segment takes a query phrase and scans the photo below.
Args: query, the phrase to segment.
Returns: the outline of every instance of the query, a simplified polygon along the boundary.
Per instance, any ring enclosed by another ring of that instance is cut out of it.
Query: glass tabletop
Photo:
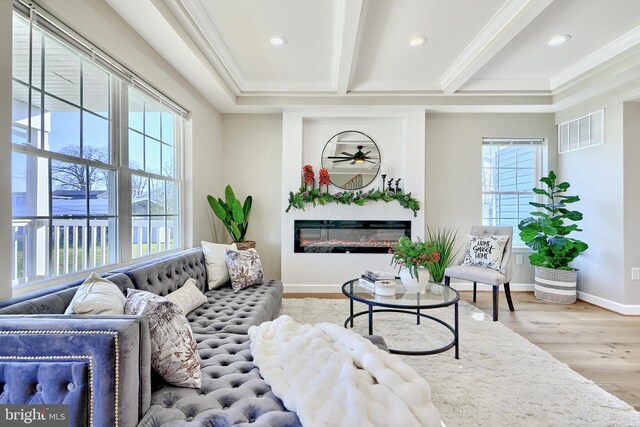
[[[435,308],[449,306],[459,301],[459,295],[457,291],[451,287],[436,283],[428,283],[424,286],[416,288],[408,288],[404,286],[400,280],[393,280],[395,283],[395,294],[388,296],[378,295],[373,291],[360,285],[359,279],[353,279],[343,284],[342,289],[343,294],[350,298],[367,304],[379,306],[407,308]]]

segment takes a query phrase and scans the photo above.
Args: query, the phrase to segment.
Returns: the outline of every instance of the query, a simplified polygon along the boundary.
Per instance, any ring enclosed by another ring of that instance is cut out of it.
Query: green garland
[[[286,213],[292,208],[304,210],[304,204],[313,203],[314,207],[318,205],[324,205],[330,203],[335,203],[349,205],[354,204],[361,206],[370,201],[382,201],[386,202],[397,201],[400,205],[406,209],[412,209],[415,218],[420,208],[420,202],[416,199],[411,197],[411,193],[396,192],[384,192],[379,189],[372,189],[366,192],[361,190],[353,192],[347,191],[331,194],[317,189],[307,190],[302,185],[297,193],[289,192],[289,204]]]

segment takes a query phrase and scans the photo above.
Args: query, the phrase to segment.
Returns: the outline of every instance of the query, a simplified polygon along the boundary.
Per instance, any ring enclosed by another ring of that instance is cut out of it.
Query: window
[[[482,218],[483,225],[494,226],[514,226],[514,246],[524,246],[518,235],[517,226],[521,220],[529,216],[532,208],[528,203],[536,200],[536,196],[532,189],[537,185],[541,172],[543,139],[507,139],[483,138],[482,155],[482,201],[483,205]]]
[[[601,110],[568,122],[562,123],[558,126],[558,153],[563,153],[604,143],[604,111]]]
[[[150,255],[180,247],[180,196],[179,161],[185,111],[109,58],[73,35],[72,31],[41,15],[31,19],[36,13],[16,2],[13,19],[12,166],[13,284],[18,285],[126,261],[135,256]],[[133,223],[131,229],[119,229],[124,216]],[[121,185],[123,180],[132,185]]]
[[[179,246],[179,182],[175,178],[175,149],[176,131],[179,126],[174,115],[152,100],[144,96],[135,90],[129,90],[128,97],[129,111],[128,116],[129,168],[133,170],[131,174],[131,182],[132,248],[132,257],[138,257],[174,249]]]

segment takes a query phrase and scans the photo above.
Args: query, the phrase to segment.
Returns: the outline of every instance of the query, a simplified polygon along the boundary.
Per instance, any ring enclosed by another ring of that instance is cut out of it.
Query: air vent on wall
[[[560,154],[604,143],[604,109],[590,114],[558,125],[558,151]]]

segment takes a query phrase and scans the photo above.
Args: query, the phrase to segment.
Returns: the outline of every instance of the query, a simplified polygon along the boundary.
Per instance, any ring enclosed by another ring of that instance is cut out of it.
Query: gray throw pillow
[[[128,289],[127,299],[124,309],[124,314],[144,316],[148,318],[151,338],[151,365],[168,383],[178,386],[196,388],[201,388],[201,381],[200,358],[197,349],[197,345],[188,322],[182,311],[177,305],[163,297],[142,290]]]
[[[494,236],[486,235],[479,236],[471,235],[469,237],[468,249],[464,260],[463,265],[475,266],[499,270],[500,268],[506,243],[508,242],[509,236],[505,235],[498,235]]]
[[[236,293],[245,288],[255,285],[259,285],[264,283],[264,277],[260,259],[256,250],[252,248],[247,250],[234,250],[226,249],[225,254],[226,261],[231,281],[233,291]]]

